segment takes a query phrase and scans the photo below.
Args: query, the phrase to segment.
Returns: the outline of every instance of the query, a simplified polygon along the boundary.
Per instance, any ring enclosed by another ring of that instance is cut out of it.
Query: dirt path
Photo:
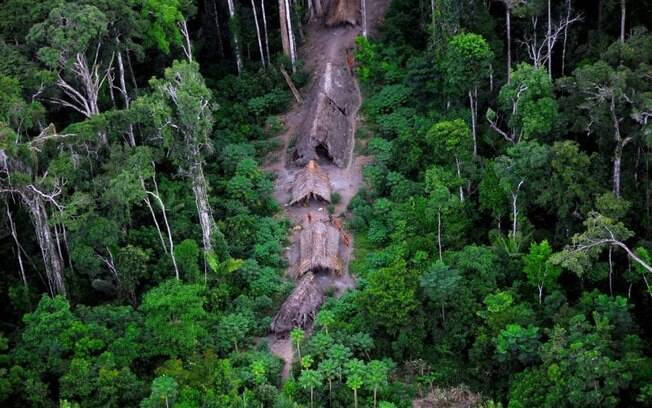
[[[279,136],[283,149],[272,156],[265,169],[276,173],[275,197],[279,203],[286,204],[289,200],[289,194],[295,175],[301,169],[289,160],[288,153],[298,130],[306,117],[310,114],[311,100],[319,96],[321,87],[312,85],[327,81],[326,88],[330,89],[331,69],[348,69],[346,55],[355,47],[355,39],[361,32],[360,27],[346,26],[327,28],[317,21],[305,26],[306,40],[300,50],[300,56],[305,63],[306,69],[312,73],[312,81],[302,91],[305,101],[297,105],[283,118],[287,129],[283,135]],[[364,156],[355,156],[355,135],[362,98],[358,84],[354,77],[354,89],[345,89],[341,91],[347,95],[328,95],[333,98],[348,97],[352,100],[352,108],[348,115],[350,130],[350,140],[346,141],[348,149],[347,164],[340,168],[325,159],[319,163],[322,169],[329,177],[333,193],[337,192],[341,198],[335,209],[334,216],[344,216],[349,203],[363,184],[362,168],[371,159]],[[348,272],[348,264],[352,251],[352,241],[343,255],[345,264],[344,271],[339,277],[329,274],[317,276],[318,283],[322,290],[333,290],[337,297],[355,286],[355,280]],[[273,334],[267,337],[270,350],[284,361],[282,378],[286,379],[290,375],[293,358],[293,348],[290,340],[277,337]],[[295,225],[299,225],[309,212],[327,219],[328,213],[326,206],[313,202],[308,207],[284,206],[284,213]],[[367,0],[368,16],[368,24],[371,34],[377,28],[390,0]],[[296,230],[290,238],[292,244],[286,254],[291,266],[295,260],[297,255],[293,252],[294,242],[299,238]]]

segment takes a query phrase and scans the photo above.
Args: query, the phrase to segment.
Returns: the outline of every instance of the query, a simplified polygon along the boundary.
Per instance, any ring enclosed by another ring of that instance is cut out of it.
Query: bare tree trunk
[[[518,196],[520,189],[522,186],[524,182],[522,179],[519,183],[515,192],[512,192],[512,208],[513,226],[512,231],[513,237],[515,240],[517,233],[517,229],[518,209],[517,204]]]
[[[613,296],[613,262],[612,258],[613,248],[612,246],[609,246],[608,253],[609,273],[609,284],[610,296]]]
[[[610,105],[610,113],[614,130],[614,138],[616,145],[614,152],[613,165],[612,188],[613,193],[617,197],[621,197],[621,177],[622,157],[624,148],[631,140],[631,136],[623,139],[620,130],[620,122],[616,113],[615,98],[612,94]]]
[[[322,17],[323,15],[323,9],[322,5],[321,0],[308,0],[310,1],[314,1],[314,5],[315,15],[318,17]]]
[[[202,164],[196,160],[191,173],[192,181],[192,188],[195,199],[198,216],[202,232],[202,239],[205,262],[205,283],[207,280],[207,269],[206,260],[208,256],[214,253],[213,248],[213,239],[216,227],[208,197],[208,184],[204,174]]]
[[[236,60],[236,65],[238,74],[241,74],[243,67],[242,57],[239,42],[238,34],[232,31],[234,49]],[[231,20],[235,18],[235,0],[227,0],[230,18]]]
[[[30,213],[42,255],[48,281],[50,292],[52,296],[60,294],[66,296],[65,282],[63,272],[63,263],[57,249],[51,232],[48,214],[42,197],[37,194],[30,194],[29,198],[25,193],[21,195]]]
[[[217,35],[218,49],[218,53],[220,57],[224,57],[224,48],[222,36],[221,29],[219,21],[219,14],[217,8],[217,0],[212,0],[212,5],[213,9],[214,19]]]
[[[267,24],[266,15],[265,0],[260,0],[261,9],[263,22],[264,36],[265,40],[265,44],[267,59],[267,65],[271,67],[271,59],[269,47],[268,29]]]
[[[285,7],[287,31],[288,36],[290,56],[293,74],[296,72],[296,48],[294,35],[292,27],[291,16],[291,4],[289,0],[285,0]]]
[[[568,25],[566,25],[564,29],[564,37],[562,53],[562,78],[565,74],[565,68],[566,52],[567,48],[568,30]],[[570,20],[571,10],[571,1],[573,0],[567,0],[567,6],[566,21]]]
[[[625,40],[626,15],[626,0],[620,0],[621,8],[621,14],[620,35],[620,40],[621,44],[624,44]]]
[[[456,165],[457,177],[461,179],[461,175],[460,162],[457,156],[455,157]],[[464,193],[463,186],[461,185],[459,186],[459,190],[460,202],[463,203],[464,201]]]
[[[547,0],[547,15],[548,19],[547,34],[547,38],[548,60],[548,67],[549,77],[552,81],[552,29],[551,6],[551,0]]]
[[[251,0],[251,2],[253,13],[256,31],[258,44],[260,53],[261,61],[262,66],[265,67],[266,63],[265,57],[263,49],[262,41],[259,24],[257,15],[256,6],[254,0]]]
[[[20,271],[21,279],[25,288],[27,288],[28,284],[25,271],[23,262],[21,252],[22,247],[18,239],[17,231],[10,211],[7,202],[6,205],[6,211],[8,219],[10,226],[10,231],[13,239],[16,245],[16,252],[18,260]]]
[[[290,45],[287,26],[287,19],[286,6],[285,0],[279,0],[279,12],[280,28],[282,44],[283,51],[286,56],[290,57]]]
[[[544,286],[541,282],[538,286],[538,295],[539,303],[541,306],[542,302],[543,290]]]
[[[511,84],[511,62],[512,58],[511,53],[511,10],[510,6],[506,6],[506,16],[507,50],[507,82]]]
[[[190,36],[185,18],[178,24],[184,41],[182,47],[185,55],[189,62],[193,62],[192,52],[192,48]]]
[[[473,141],[473,156],[476,157],[477,155],[477,87],[475,87],[473,91],[468,91],[469,100],[471,115],[472,131]]]
[[[118,71],[119,75],[120,91],[122,95],[125,109],[129,110],[130,104],[130,100],[127,89],[126,84],[126,76],[124,64],[122,56],[122,52],[118,49],[117,53]],[[136,145],[135,137],[132,124],[129,124],[128,128],[127,133],[129,139],[129,143],[131,147],[135,147]],[[119,39],[118,42],[119,45]]]
[[[368,34],[367,29],[367,13],[366,0],[361,0],[362,21],[362,34],[364,38],[367,38]]]
[[[168,237],[169,248],[169,252],[173,263],[177,280],[180,279],[178,266],[176,260],[174,249],[174,243],[170,226],[166,213],[166,208],[162,199],[161,198],[155,176],[153,176],[153,181],[155,189],[154,193],[149,192],[157,201],[161,209]]]

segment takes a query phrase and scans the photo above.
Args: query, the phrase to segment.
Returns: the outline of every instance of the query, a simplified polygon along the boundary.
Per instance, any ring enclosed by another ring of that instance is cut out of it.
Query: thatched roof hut
[[[303,122],[298,130],[296,146],[293,155],[293,159],[297,165],[304,166],[311,160],[325,159],[332,162],[339,167],[345,167],[350,155],[352,135],[351,116],[354,112],[353,106],[357,100],[356,87],[352,76],[346,65],[335,65],[329,62],[325,65],[321,81],[315,83],[311,92],[310,102],[311,106]]]
[[[317,283],[314,274],[308,272],[299,282],[296,287],[280,308],[271,325],[271,330],[277,335],[286,336],[294,327],[307,328],[314,319],[317,311],[323,302],[325,297]]]
[[[343,270],[343,261],[340,255],[340,246],[341,234],[339,230],[329,223],[318,220],[312,221],[309,219],[304,225],[300,235],[298,243],[299,247],[299,260],[294,272],[294,277],[300,277],[310,272],[328,272],[337,274],[341,274]]]
[[[328,14],[326,18],[326,25],[330,27],[342,24],[349,24],[354,26],[357,24],[358,20],[360,5],[360,0],[331,0],[331,2]]]
[[[301,170],[295,177],[292,188],[292,197],[290,205],[303,202],[307,202],[313,199],[321,200],[330,203],[331,199],[331,190],[330,181],[328,175],[322,171],[320,167],[314,160],[310,160],[304,169]]]

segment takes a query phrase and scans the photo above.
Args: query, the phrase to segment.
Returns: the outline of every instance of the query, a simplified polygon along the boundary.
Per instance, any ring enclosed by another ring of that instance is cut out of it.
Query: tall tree
[[[204,164],[207,152],[211,149],[210,135],[212,130],[214,105],[211,92],[206,86],[197,64],[176,61],[171,68],[166,69],[163,79],[150,81],[155,91],[151,98],[153,117],[166,132],[165,144],[169,149],[182,174],[190,179],[202,234],[202,239],[205,261],[205,270],[207,274],[207,266],[211,258],[216,257],[222,260],[228,256],[223,237],[215,221],[209,199],[209,187],[204,170]]]
[[[453,93],[464,92],[468,97],[471,118],[473,141],[473,155],[477,156],[477,127],[478,105],[478,89],[489,76],[493,57],[493,53],[485,39],[479,35],[471,33],[464,33],[452,37],[448,44],[447,55],[445,61],[447,83]]]

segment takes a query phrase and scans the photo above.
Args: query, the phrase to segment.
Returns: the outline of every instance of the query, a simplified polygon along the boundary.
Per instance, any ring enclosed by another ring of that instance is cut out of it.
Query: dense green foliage
[[[339,298],[330,296],[316,317],[314,331],[289,333],[296,360],[289,379],[281,382],[282,361],[269,352],[266,341],[271,319],[293,286],[281,276],[287,266],[283,254],[289,227],[273,197],[273,177],[262,169],[262,159],[277,147],[273,138],[284,129],[278,117],[290,107],[291,95],[278,68],[289,60],[280,54],[273,65],[259,63],[253,10],[242,0],[230,20],[226,1],[146,0],[6,0],[0,9],[0,295],[3,300],[0,330],[0,405],[44,407],[411,407],[411,401],[435,388],[466,387],[482,395],[490,407],[644,407],[652,404],[652,331],[647,316],[652,306],[652,181],[650,177],[652,107],[650,1],[627,1],[625,39],[620,40],[620,1],[551,1],[552,31],[557,33],[550,66],[546,57],[547,1],[392,0],[378,36],[357,39],[356,68],[365,96],[358,148],[374,160],[364,169],[365,187],[349,204],[348,227],[355,232],[356,257],[350,265],[358,286]],[[277,4],[266,4],[271,50],[281,53]],[[511,11],[512,65],[508,82],[505,6]],[[307,22],[306,1],[292,2],[294,23]],[[557,32],[570,10],[584,20]],[[245,68],[237,75],[235,55],[241,51]],[[308,77],[299,69],[292,79],[301,87]]]

